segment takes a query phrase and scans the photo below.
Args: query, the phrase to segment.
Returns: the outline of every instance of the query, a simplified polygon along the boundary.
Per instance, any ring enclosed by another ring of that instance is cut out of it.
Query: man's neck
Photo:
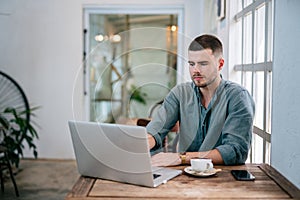
[[[221,78],[217,78],[213,83],[205,87],[199,87],[199,88],[201,95],[202,99],[201,97],[201,104],[206,108],[207,108],[210,102],[216,91],[216,90],[220,84],[222,79]]]

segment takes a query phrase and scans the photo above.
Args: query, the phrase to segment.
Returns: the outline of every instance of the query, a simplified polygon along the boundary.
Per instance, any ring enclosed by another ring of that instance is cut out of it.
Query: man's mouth
[[[197,81],[199,81],[203,79],[205,77],[201,76],[193,76],[193,79]]]

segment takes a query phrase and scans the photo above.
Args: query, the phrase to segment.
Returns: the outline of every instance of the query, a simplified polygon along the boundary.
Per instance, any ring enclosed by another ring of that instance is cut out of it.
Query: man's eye
[[[190,66],[194,66],[196,64],[192,63],[189,63]]]
[[[200,64],[200,66],[207,66],[208,64],[208,62],[202,62],[198,64]]]

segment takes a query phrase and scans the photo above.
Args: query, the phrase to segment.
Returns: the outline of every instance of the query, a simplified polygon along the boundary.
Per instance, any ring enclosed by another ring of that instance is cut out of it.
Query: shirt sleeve
[[[247,158],[249,150],[251,146],[253,121],[255,111],[255,107],[253,99],[250,94],[246,90],[242,90],[239,94],[233,96],[233,97],[229,103],[228,111],[228,115],[225,121],[221,136],[221,145],[216,147],[219,151],[223,159],[225,165],[244,164]]]
[[[163,139],[165,138],[168,133],[174,126],[178,120],[178,100],[173,92],[171,91],[164,100],[163,104],[162,105],[154,115],[152,119],[148,125],[146,126],[147,132],[153,136],[156,142],[156,144],[151,151],[154,151],[158,149],[162,148]]]

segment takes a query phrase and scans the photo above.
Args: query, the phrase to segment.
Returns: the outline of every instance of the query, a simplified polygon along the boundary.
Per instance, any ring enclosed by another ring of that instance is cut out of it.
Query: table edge
[[[273,167],[271,165],[267,164],[260,164],[258,167],[263,171],[264,171],[266,175],[270,177],[277,185],[287,193],[290,197],[295,198],[300,198],[300,190],[292,183],[280,173]]]
[[[89,193],[96,181],[96,178],[81,176],[80,176],[78,180],[76,182],[72,188],[71,192],[69,192],[65,198],[65,200],[72,199],[70,198],[77,197],[88,197],[88,195]]]

